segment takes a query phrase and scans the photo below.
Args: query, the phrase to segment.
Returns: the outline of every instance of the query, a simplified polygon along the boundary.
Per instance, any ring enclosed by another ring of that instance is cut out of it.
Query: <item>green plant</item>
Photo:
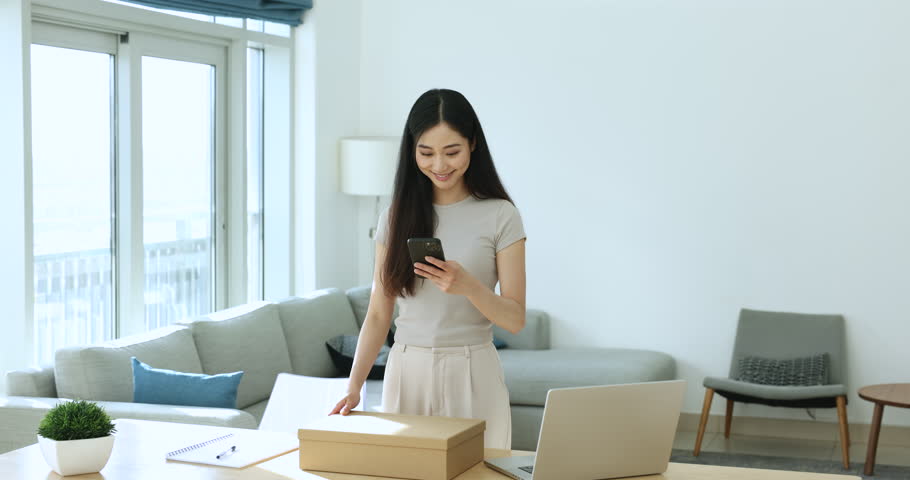
[[[114,433],[116,429],[106,411],[96,403],[80,400],[60,403],[50,409],[40,423],[38,430],[38,434],[51,440],[62,441],[86,439],[104,437]]]

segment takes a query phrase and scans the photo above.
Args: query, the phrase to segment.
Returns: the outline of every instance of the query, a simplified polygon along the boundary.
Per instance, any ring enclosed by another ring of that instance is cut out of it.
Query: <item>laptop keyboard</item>
[[[517,468],[530,474],[534,473],[533,472],[533,466],[522,466]]]

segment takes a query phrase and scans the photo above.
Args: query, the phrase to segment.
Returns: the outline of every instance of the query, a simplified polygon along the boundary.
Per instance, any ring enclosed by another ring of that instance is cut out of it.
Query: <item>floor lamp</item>
[[[347,137],[340,140],[340,183],[341,191],[347,194],[361,196],[375,196],[374,210],[368,235],[370,239],[374,239],[376,226],[378,222],[380,197],[392,194],[395,172],[397,167],[400,138],[396,137]],[[374,261],[375,249],[371,247],[370,252],[371,266]]]

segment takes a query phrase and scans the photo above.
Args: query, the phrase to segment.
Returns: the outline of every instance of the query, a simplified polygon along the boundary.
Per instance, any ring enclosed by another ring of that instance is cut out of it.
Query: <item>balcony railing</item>
[[[38,363],[45,364],[53,362],[53,352],[66,345],[96,343],[113,337],[113,288],[111,270],[111,256],[108,249],[35,256],[34,289],[35,355]]]
[[[112,270],[112,257],[108,249],[38,255],[34,258],[35,272],[34,278],[35,308],[34,313],[36,362],[43,364],[51,363],[56,350],[68,345],[98,343],[114,337],[114,280]],[[145,245],[145,328],[149,330],[211,312],[211,263],[210,240],[205,238],[150,244]]]

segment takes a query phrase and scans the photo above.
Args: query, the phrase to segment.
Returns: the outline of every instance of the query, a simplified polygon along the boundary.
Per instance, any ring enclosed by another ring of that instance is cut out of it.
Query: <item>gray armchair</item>
[[[837,408],[838,413],[844,469],[849,469],[849,434],[847,426],[845,372],[846,374],[844,319],[842,315],[824,315],[770,312],[742,309],[740,313],[729,377],[706,377],[703,383],[706,388],[704,403],[693,455],[699,455],[712,400],[715,393],[727,399],[724,436],[729,439],[734,402],[753,403],[779,407],[810,408]],[[809,386],[787,386],[767,385],[736,380],[740,375],[740,360],[748,356],[756,356],[778,360],[798,358],[821,353],[828,353],[828,384]]]

